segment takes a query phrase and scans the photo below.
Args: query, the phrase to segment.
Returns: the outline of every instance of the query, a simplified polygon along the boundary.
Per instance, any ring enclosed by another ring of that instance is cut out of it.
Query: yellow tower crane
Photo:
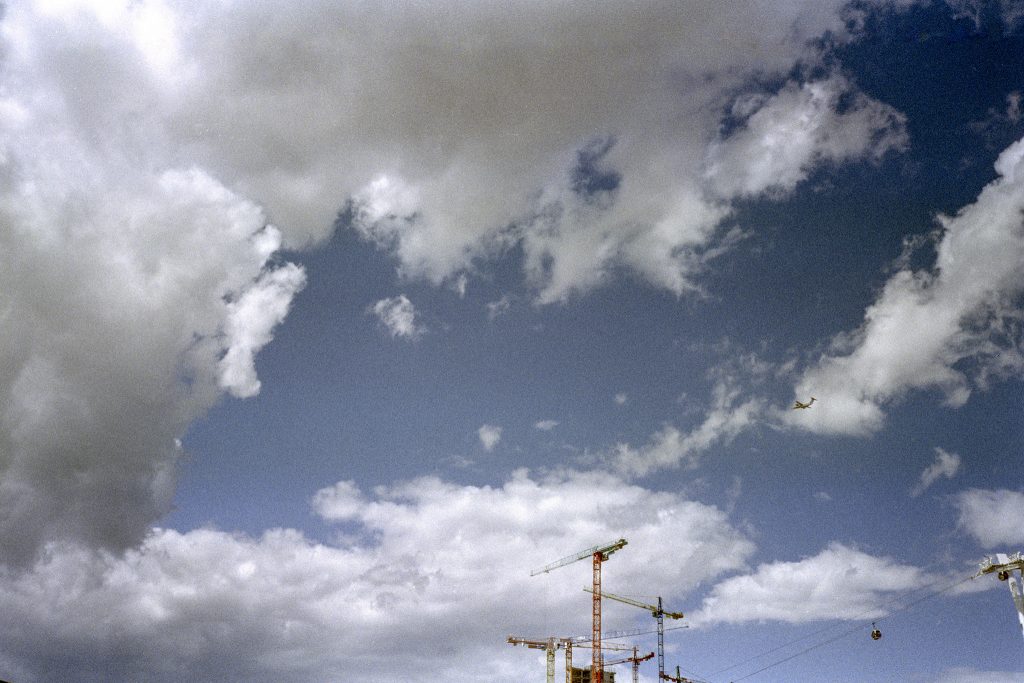
[[[647,610],[657,621],[659,681],[667,678],[664,669],[664,616],[673,619],[682,619],[685,615],[681,612],[669,612],[664,610],[661,597],[657,596],[657,605],[651,605],[630,598],[609,593],[601,593],[600,596]],[[594,592],[594,590],[585,587],[583,591]]]

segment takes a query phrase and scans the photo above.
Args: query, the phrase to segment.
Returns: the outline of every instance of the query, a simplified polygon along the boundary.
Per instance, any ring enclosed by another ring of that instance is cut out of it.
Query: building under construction
[[[590,668],[579,668],[573,667],[571,673],[571,683],[590,683],[591,679],[591,672]],[[602,674],[602,679],[603,683],[615,683],[615,673],[612,671],[604,670]]]

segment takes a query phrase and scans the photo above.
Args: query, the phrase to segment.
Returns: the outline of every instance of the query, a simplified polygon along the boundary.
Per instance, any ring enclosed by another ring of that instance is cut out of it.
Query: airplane
[[[794,405],[792,409],[805,409],[809,408],[816,399],[812,396],[808,402],[804,403],[797,400]]]

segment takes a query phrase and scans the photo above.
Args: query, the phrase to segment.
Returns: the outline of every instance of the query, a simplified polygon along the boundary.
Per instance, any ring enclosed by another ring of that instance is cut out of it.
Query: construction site
[[[592,568],[592,586],[583,590],[591,594],[591,633],[586,635],[529,637],[509,635],[507,644],[545,652],[545,682],[556,682],[556,654],[562,651],[566,683],[615,683],[617,674],[610,667],[622,665],[630,665],[632,683],[638,683],[641,663],[657,661],[657,680],[678,683],[718,683],[695,675],[683,676],[681,665],[676,664],[673,673],[666,672],[665,657],[665,619],[682,620],[685,615],[681,612],[664,610],[661,596],[652,604],[602,590],[602,566],[615,553],[629,544],[626,539],[620,538],[612,542],[588,548],[531,571],[532,577],[590,559]],[[913,605],[948,592],[957,586],[984,575],[994,575],[999,581],[1007,583],[1024,637],[1024,553],[1011,554],[996,554],[984,560],[977,572],[952,582],[892,611],[904,610]],[[656,628],[609,632],[602,630],[602,602],[605,598],[647,611],[656,620]],[[730,683],[750,678],[792,659],[804,655],[862,629],[862,623],[804,647],[795,654],[787,655],[742,676],[730,679]],[[638,645],[622,641],[652,634],[656,634],[656,651],[643,653]],[[574,666],[574,652],[582,649],[589,653],[590,667]],[[883,637],[876,620],[871,622],[869,636],[876,642]],[[763,654],[745,658],[740,664],[760,658]],[[782,649],[777,647],[764,654],[769,654]]]

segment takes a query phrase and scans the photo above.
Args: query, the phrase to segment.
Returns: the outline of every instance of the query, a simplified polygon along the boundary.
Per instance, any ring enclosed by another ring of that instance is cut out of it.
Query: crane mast
[[[628,662],[632,662],[633,683],[638,683],[639,676],[638,672],[640,663],[654,657],[654,653],[651,652],[643,656],[639,656],[637,648],[633,646],[633,655],[631,656],[603,663],[607,666],[611,666]]]
[[[521,645],[531,649],[538,649],[545,650],[546,656],[546,683],[554,683],[555,661],[555,654],[558,648],[565,648],[566,683],[572,683],[572,650],[574,646],[589,648],[590,636],[566,637],[549,637],[544,639],[529,638],[511,635],[507,637],[507,643],[513,645]],[[633,650],[636,654],[636,648],[622,644],[604,642],[603,649],[626,651]]]
[[[507,643],[514,645],[522,645],[531,649],[541,649],[545,650],[546,656],[546,683],[554,683],[555,661],[555,651],[564,644],[557,639],[552,637],[545,640],[537,640],[514,636],[508,636]]]
[[[657,619],[658,658],[659,680],[667,679],[664,669],[664,617],[667,616],[672,619],[681,619],[685,615],[680,612],[667,612],[663,609],[662,598],[658,596],[656,606],[641,602],[630,598],[609,593],[601,593],[604,597],[650,611],[651,615]],[[591,589],[584,587],[584,591],[591,592]]]
[[[588,557],[592,557],[592,581],[593,585],[592,616],[592,635],[593,649],[591,675],[592,683],[603,683],[601,649],[601,566],[603,562],[608,560],[611,554],[625,546],[627,542],[623,537],[611,543],[596,546],[562,558],[539,569],[531,571],[530,575],[535,576],[584,559]]]
[[[676,675],[672,676],[667,674],[663,675],[663,679],[675,683],[698,683],[680,674],[680,668],[678,665],[676,668]]]

